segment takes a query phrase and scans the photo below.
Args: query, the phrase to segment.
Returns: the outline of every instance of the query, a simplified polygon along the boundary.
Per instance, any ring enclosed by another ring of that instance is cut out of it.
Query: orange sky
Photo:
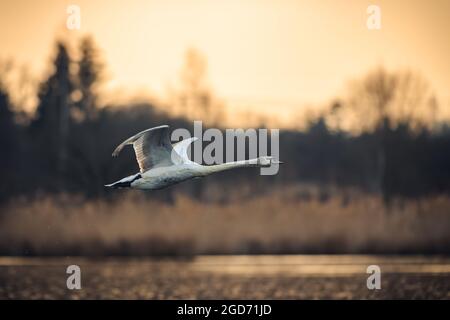
[[[37,1],[15,0],[0,2],[0,59],[12,58],[19,63],[26,63],[36,76],[42,77],[52,56],[55,40],[58,36],[77,37],[85,33],[92,34],[103,53],[108,67],[109,81],[107,88],[116,93],[118,88],[132,92],[150,92],[161,97],[167,93],[167,88],[176,82],[186,49],[191,46],[203,53],[208,60],[210,82],[217,94],[233,107],[243,110],[250,105],[261,112],[280,115],[285,119],[305,105],[319,105],[343,93],[348,80],[364,75],[368,70],[378,65],[383,65],[390,69],[411,68],[420,72],[427,78],[437,93],[440,102],[448,108],[450,104],[450,43],[448,39],[450,28],[450,0],[345,1],[331,0],[264,1],[167,0],[162,1],[134,0],[125,1],[113,0],[98,1],[88,0],[47,0]],[[69,4],[78,4],[81,9],[81,32],[65,30],[66,9]],[[380,5],[382,15],[382,30],[371,31],[366,28],[366,8],[371,4]]]

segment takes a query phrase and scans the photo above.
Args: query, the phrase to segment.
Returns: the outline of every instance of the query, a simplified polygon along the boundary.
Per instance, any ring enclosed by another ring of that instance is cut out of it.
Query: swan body
[[[115,188],[130,188],[146,190],[152,190],[161,189],[190,179],[203,177],[214,173],[241,167],[267,167],[274,163],[282,163],[269,156],[264,156],[254,159],[230,162],[221,164],[204,166],[190,160],[187,154],[188,146],[198,138],[189,138],[172,145],[170,141],[168,128],[167,124],[145,130],[129,138],[119,145],[113,152],[113,156],[117,156],[126,145],[133,145],[138,163],[140,168],[140,172],[104,186]]]

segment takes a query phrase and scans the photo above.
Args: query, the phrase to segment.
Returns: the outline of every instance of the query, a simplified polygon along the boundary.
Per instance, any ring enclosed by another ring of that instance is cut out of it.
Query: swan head
[[[275,159],[274,157],[270,156],[260,156],[257,160],[257,164],[262,167],[269,167],[273,164],[281,164],[284,163],[280,161]]]

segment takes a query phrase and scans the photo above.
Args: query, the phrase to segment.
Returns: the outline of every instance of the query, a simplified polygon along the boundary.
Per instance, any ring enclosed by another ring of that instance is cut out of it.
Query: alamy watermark
[[[377,5],[369,5],[366,10],[366,12],[369,16],[367,18],[366,25],[369,30],[380,30],[381,28],[381,8]]]
[[[81,268],[77,265],[71,265],[67,267],[66,272],[66,273],[70,275],[67,279],[66,282],[67,289],[72,290],[80,290],[81,288]]]
[[[70,30],[79,30],[81,27],[81,10],[79,5],[72,4],[72,5],[67,6],[66,11],[67,15],[66,23],[66,27]],[[369,30],[381,30],[381,10],[380,6],[372,4],[367,7],[366,12],[369,16],[368,16],[366,21],[366,25]]]
[[[77,5],[69,5],[68,7],[67,5],[66,13],[68,14],[66,22],[66,27],[70,30],[79,30],[81,27],[81,10],[79,6]]]
[[[191,159],[195,162],[209,165],[214,164],[220,164],[237,160],[238,161],[260,157],[269,156],[275,160],[279,160],[279,129],[226,129],[222,131],[216,128],[209,128],[203,131],[203,125],[202,121],[194,121],[193,126],[193,136],[198,139],[192,144],[191,151],[193,151],[193,155]],[[191,134],[188,129],[180,128],[174,130],[171,135],[171,140],[175,142],[191,138]],[[278,161],[272,161],[270,166],[260,168],[261,175],[274,175],[278,173],[279,167]],[[203,142],[209,142],[203,149]]]
[[[370,275],[367,279],[366,285],[369,290],[377,290],[381,289],[381,270],[379,266],[377,265],[369,265],[366,270],[366,273],[370,274]]]

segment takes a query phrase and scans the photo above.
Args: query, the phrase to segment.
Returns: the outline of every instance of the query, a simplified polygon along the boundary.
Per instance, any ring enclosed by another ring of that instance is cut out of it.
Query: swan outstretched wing
[[[116,157],[126,145],[133,145],[137,161],[139,165],[141,173],[142,173],[152,168],[159,167],[167,167],[184,161],[181,158],[174,150],[171,143],[169,135],[169,126],[163,125],[142,131],[129,138],[119,145],[114,151],[112,155]]]

